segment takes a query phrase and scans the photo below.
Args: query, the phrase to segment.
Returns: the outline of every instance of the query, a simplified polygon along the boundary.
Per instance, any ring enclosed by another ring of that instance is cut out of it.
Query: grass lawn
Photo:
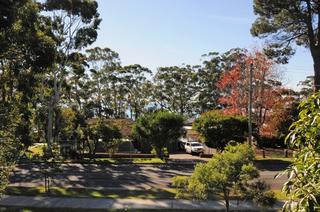
[[[280,190],[273,190],[273,192],[274,192],[277,199],[280,200],[288,200],[289,198],[285,193]]]
[[[123,163],[136,164],[142,163],[147,164],[164,164],[165,162],[166,161],[159,159],[161,158],[96,158],[92,160],[88,159],[90,158],[86,158],[82,161],[87,162],[101,162],[111,164],[119,164]]]
[[[165,212],[186,211],[183,209],[179,210],[175,209],[131,209],[124,210],[126,209],[115,209],[111,210],[103,209],[81,209],[61,208],[57,209],[53,208],[19,208],[11,207],[3,208],[5,207],[0,207],[0,212],[55,212],[59,211],[66,212],[121,212],[125,211],[134,212],[151,212],[158,211]],[[197,209],[197,211],[210,211],[208,210],[201,210]]]
[[[5,190],[7,195],[14,195],[37,196],[45,196],[68,197],[83,197],[102,198],[106,198],[117,199],[121,198],[132,199],[173,199],[175,196],[175,189],[168,188],[164,189],[136,190],[111,190],[113,189],[104,190],[81,188],[74,188],[52,187],[50,189],[50,193],[45,193],[45,190],[43,186],[37,187],[9,187]]]
[[[46,146],[46,144],[44,143],[39,143],[35,145],[29,147],[25,154],[26,154],[27,157],[31,159],[31,158],[36,157],[42,157],[44,153],[44,149]]]
[[[261,156],[256,156],[256,161],[266,161],[266,162],[275,160],[281,162],[290,162],[290,164],[293,160],[293,158],[277,157],[268,157],[264,158]]]
[[[74,188],[52,187],[50,189],[50,193],[45,193],[45,190],[43,186],[37,187],[8,187],[6,190],[6,194],[9,195],[37,196],[42,196],[65,197],[85,197],[98,198],[121,199],[175,199],[176,192],[175,188],[154,189],[144,190],[123,190],[111,189],[103,190],[83,188]],[[208,197],[209,200],[223,200],[223,194],[211,193]],[[187,194],[185,194],[183,199],[193,199]],[[236,195],[231,194],[230,199],[238,199]]]

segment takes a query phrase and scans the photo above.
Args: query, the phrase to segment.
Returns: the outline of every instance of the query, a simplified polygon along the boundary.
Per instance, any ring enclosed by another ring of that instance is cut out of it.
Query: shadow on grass
[[[278,159],[260,159],[255,161],[255,164],[259,170],[264,171],[282,171],[289,167],[291,164],[291,162],[286,160]]]
[[[9,187],[5,190],[7,195],[12,195],[35,196],[41,196],[64,197],[82,197],[101,198],[105,198],[116,199],[120,198],[133,199],[173,199],[175,195],[175,189],[160,189],[138,190],[114,190],[110,189],[106,190],[101,190],[82,188],[72,188],[52,187],[49,193],[45,193],[44,187]]]
[[[27,208],[9,207],[0,207],[0,212],[55,212],[59,211],[68,212],[120,212],[124,211],[137,212],[152,212],[157,211],[166,212],[185,211],[184,209],[179,210],[177,209],[114,209],[110,210],[104,209],[80,209],[62,208],[58,208],[60,209],[54,208]],[[210,211],[208,210],[196,210],[199,211]]]

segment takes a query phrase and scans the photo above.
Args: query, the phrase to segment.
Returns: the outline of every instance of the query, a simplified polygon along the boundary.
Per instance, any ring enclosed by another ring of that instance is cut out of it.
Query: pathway
[[[149,200],[139,199],[114,199],[92,198],[70,198],[48,197],[40,197],[18,196],[4,196],[0,201],[0,206],[4,207],[8,206],[12,207],[31,208],[41,208],[66,209],[136,209],[167,209],[190,210],[207,210],[220,211],[225,209],[224,201],[201,201],[179,200],[155,200],[147,199]],[[230,206],[230,210],[243,211],[259,211],[264,210],[249,202],[243,202],[231,201]],[[273,211],[277,211],[282,207],[283,203],[279,202],[270,210]]]

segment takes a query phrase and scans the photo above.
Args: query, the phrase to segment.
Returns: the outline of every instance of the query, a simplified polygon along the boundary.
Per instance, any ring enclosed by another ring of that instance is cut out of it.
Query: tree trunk
[[[162,160],[164,157],[163,153],[162,148],[155,147],[156,153],[158,157]]]
[[[311,51],[312,57],[313,57],[314,67],[314,91],[316,92],[320,90],[320,49],[315,49]]]
[[[48,114],[47,131],[47,140],[48,148],[50,151],[52,142],[53,134],[53,104],[52,99],[49,103],[48,110]]]
[[[224,190],[224,197],[226,209],[226,212],[229,212],[230,209],[228,208],[230,207],[229,204],[229,191],[228,190]]]
[[[139,113],[138,108],[136,104],[135,104],[134,108],[135,114],[135,120],[137,120],[140,114],[140,111]]]
[[[314,75],[315,73],[314,80],[314,88],[315,92],[319,91],[320,89],[320,57],[319,57],[318,61],[314,63]]]
[[[60,133],[61,119],[61,115],[58,107],[55,107],[54,110],[55,117],[54,118],[54,129],[53,133],[54,131],[53,142],[55,143],[60,142],[59,133]]]

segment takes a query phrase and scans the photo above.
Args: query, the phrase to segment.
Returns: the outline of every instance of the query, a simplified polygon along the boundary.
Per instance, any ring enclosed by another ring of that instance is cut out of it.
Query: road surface
[[[60,187],[91,188],[101,189],[106,188],[135,190],[140,189],[158,189],[171,187],[172,177],[179,175],[191,175],[194,168],[194,164],[185,164],[181,163],[177,164],[149,164],[93,164],[65,163],[60,166],[61,171],[55,171],[52,175],[52,181],[51,185]],[[10,186],[17,186],[30,187],[43,186],[43,171],[40,164],[32,163],[34,164],[21,164],[17,166],[10,178]],[[259,166],[261,177],[264,180],[270,185],[272,189],[281,189],[286,180],[286,176],[282,176],[279,180],[273,177],[283,169],[281,167],[269,166]]]

